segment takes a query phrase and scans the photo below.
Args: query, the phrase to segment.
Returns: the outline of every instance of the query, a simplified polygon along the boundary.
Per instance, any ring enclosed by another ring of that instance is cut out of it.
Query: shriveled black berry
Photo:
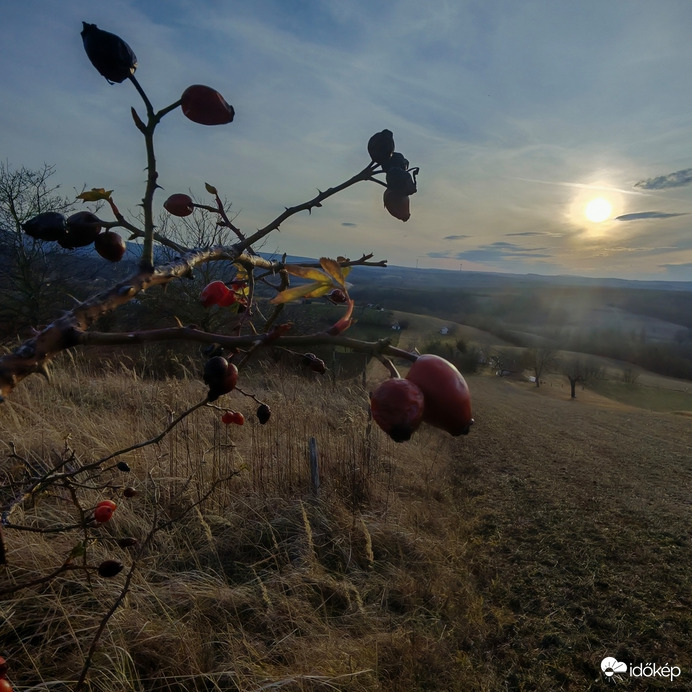
[[[386,179],[387,188],[398,194],[405,196],[413,194],[417,191],[417,186],[410,172],[401,168],[394,167],[387,170]]]
[[[100,576],[106,578],[111,578],[117,575],[124,569],[124,565],[120,562],[116,560],[104,560],[98,567],[97,571]]]
[[[395,149],[393,134],[390,130],[386,129],[375,134],[369,139],[367,147],[369,155],[373,161],[385,167],[387,163]]]
[[[46,241],[58,241],[65,237],[67,232],[66,223],[66,219],[63,214],[56,212],[44,212],[30,219],[22,224],[22,228],[27,235],[36,239]]]
[[[271,411],[270,407],[266,404],[261,404],[256,411],[256,415],[260,424],[264,425],[268,422],[271,416]]]
[[[399,152],[394,152],[391,156],[383,166],[384,170],[389,170],[391,168],[401,168],[405,170],[409,168],[409,161]]]
[[[213,388],[221,383],[226,375],[229,365],[228,361],[222,356],[214,356],[208,360],[205,364],[203,375],[204,382],[211,388]]]
[[[111,83],[121,83],[136,71],[137,64],[137,58],[128,44],[122,39],[116,35],[99,29],[96,25],[83,22],[83,29],[81,34],[85,51],[89,59],[98,72]]]

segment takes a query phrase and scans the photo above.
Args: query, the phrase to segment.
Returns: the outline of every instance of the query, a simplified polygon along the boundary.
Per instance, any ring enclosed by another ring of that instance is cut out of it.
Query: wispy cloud
[[[687,215],[684,213],[669,213],[654,211],[644,211],[646,212],[641,212],[626,214],[615,217],[615,220],[620,221],[631,221],[645,219],[663,219]]]
[[[546,252],[547,248],[540,247],[534,248],[525,248],[513,243],[500,241],[486,245],[482,245],[475,249],[457,252],[447,251],[431,252],[427,253],[427,257],[460,260],[465,260],[483,262],[496,262],[508,260],[527,259],[541,259],[553,257],[551,253]]]
[[[341,225],[343,227],[357,227],[358,224],[351,222],[342,222]]]
[[[529,231],[524,232],[520,232],[506,233],[505,236],[508,237],[521,237],[542,236],[547,236],[551,234],[545,232]]]
[[[451,240],[449,241],[455,240],[459,240],[466,239],[471,237],[473,236],[467,235],[448,235],[443,238],[443,240]]]
[[[692,183],[692,168],[687,168],[664,175],[654,177],[639,181],[633,186],[636,188],[650,190],[659,190],[686,186]]]
[[[549,180],[538,179],[522,177],[515,177],[516,180],[544,185],[558,186],[586,190],[592,190],[595,192],[615,192],[630,195],[639,195],[646,194],[629,189],[606,185],[581,183],[577,182]],[[638,182],[635,187],[639,186]]]

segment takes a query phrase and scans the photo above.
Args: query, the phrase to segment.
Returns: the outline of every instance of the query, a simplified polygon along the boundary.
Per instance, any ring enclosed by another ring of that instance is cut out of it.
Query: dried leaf
[[[333,290],[333,286],[330,284],[323,284],[303,297],[308,298],[317,298],[327,294],[332,290]]]
[[[81,199],[85,202],[92,202],[102,200],[106,200],[110,199],[111,194],[114,190],[108,190],[108,191],[103,188],[93,188],[78,195],[77,194],[77,199]]]
[[[324,271],[342,288],[344,288],[345,275],[339,263],[332,259],[322,257],[324,258],[320,258],[320,263]]]
[[[330,277],[320,270],[315,268],[296,265],[285,265],[285,269],[289,274],[314,281],[330,283]]]
[[[352,316],[355,302],[352,299],[348,301],[346,313],[329,329],[327,331],[328,334],[335,336],[340,334],[351,326],[353,322]]]
[[[68,557],[68,561],[84,555],[86,551],[84,542],[80,541],[73,547]]]
[[[318,290],[326,285],[322,282],[313,282],[303,285],[292,287],[281,292],[274,297],[270,302],[273,304],[281,304],[305,297],[312,292]]]

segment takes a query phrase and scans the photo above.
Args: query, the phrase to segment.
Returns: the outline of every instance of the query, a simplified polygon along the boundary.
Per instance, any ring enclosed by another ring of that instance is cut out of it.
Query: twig
[[[74,689],[74,692],[80,692],[84,687],[86,676],[91,666],[92,659],[104,630],[108,622],[123,601],[129,590],[130,584],[134,575],[137,564],[136,559],[131,566],[119,595],[109,609],[103,616],[92,641],[86,656],[85,661]]]
[[[381,362],[390,373],[390,377],[395,378],[400,378],[400,374],[390,359],[381,354],[376,354],[377,359]]]
[[[108,622],[123,602],[128,592],[134,575],[138,565],[138,559],[151,542],[158,531],[170,526],[178,521],[209,498],[218,485],[229,480],[240,473],[234,470],[232,473],[211,483],[209,489],[196,501],[175,518],[162,522],[158,522],[158,500],[154,504],[154,515],[151,528],[139,549],[126,576],[120,592],[111,606],[102,618],[86,655],[84,663],[73,692],[79,692],[85,687],[86,677],[91,666],[97,647]]]
[[[124,454],[159,442],[181,421],[193,412],[208,403],[206,398],[184,411],[167,426],[157,435],[147,440],[135,444],[123,449],[116,451],[92,464],[85,468],[95,468],[116,457]]]
[[[251,347],[263,342],[263,336],[254,334],[234,336],[203,331],[192,326],[166,328],[118,333],[86,332],[79,336],[79,345],[129,345],[156,342],[181,340],[205,343],[215,343],[226,348],[244,348]],[[289,336],[278,336],[270,341],[272,346],[283,346],[289,348],[306,348],[318,345],[342,346],[354,351],[372,355],[383,354],[415,362],[417,355],[391,345],[387,338],[373,342],[362,341],[341,335],[332,335],[326,332],[320,332],[307,335]]]
[[[293,207],[286,208],[284,212],[267,225],[236,246],[239,249],[245,250],[250,247],[270,233],[278,229],[285,220],[302,211],[306,211],[311,212],[313,208],[321,207],[323,201],[335,194],[357,183],[369,180],[373,172],[377,166],[373,161],[361,171],[350,179],[339,185],[328,189],[324,192],[320,191],[318,195],[309,201]]]
[[[49,582],[64,572],[72,570],[81,570],[85,568],[81,565],[74,565],[69,563],[65,563],[51,574],[24,583],[18,584],[0,589],[0,596],[11,594],[23,589]]]

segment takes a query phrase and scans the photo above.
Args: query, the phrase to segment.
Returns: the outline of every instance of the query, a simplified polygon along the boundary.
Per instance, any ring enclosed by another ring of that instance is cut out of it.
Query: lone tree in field
[[[555,362],[557,354],[554,349],[547,347],[535,347],[526,350],[524,357],[526,365],[533,373],[535,380],[536,387],[540,387],[541,379],[543,375]]]
[[[576,388],[577,384],[587,385],[590,382],[603,377],[603,370],[598,364],[591,359],[575,355],[561,361],[560,366],[560,370],[567,378],[570,384],[570,399],[576,399]]]
[[[155,133],[165,117],[179,109],[191,121],[206,126],[226,126],[233,122],[235,110],[213,87],[196,84],[187,88],[178,99],[157,111],[135,76],[137,61],[134,51],[122,38],[85,22],[81,34],[87,57],[109,83],[131,82],[143,102],[143,115],[133,107],[129,111],[135,127],[142,136],[146,154],[146,182],[142,200],[141,222],[134,222],[117,207],[115,190],[95,187],[77,196],[82,202],[102,204],[112,218],[108,220],[87,209],[65,217],[60,208],[39,213],[21,224],[26,235],[39,243],[56,243],[67,249],[92,245],[105,261],[120,262],[126,248],[122,233],[142,244],[138,272],[68,310],[0,360],[0,400],[8,395],[24,378],[38,372],[48,377],[50,360],[60,352],[77,347],[139,345],[157,342],[189,341],[218,346],[224,351],[207,362],[202,376],[209,389],[206,404],[233,390],[244,365],[265,347],[280,348],[303,364],[307,359],[316,371],[324,371],[326,365],[308,350],[317,345],[341,346],[380,359],[393,379],[400,377],[390,358],[395,357],[415,362],[418,355],[393,347],[387,339],[371,342],[352,339],[344,334],[352,322],[354,302],[349,296],[346,280],[352,266],[386,267],[386,260],[373,260],[369,253],[354,260],[343,257],[299,264],[268,260],[257,252],[258,244],[298,212],[318,210],[329,198],[363,181],[383,186],[383,203],[389,214],[405,222],[410,218],[410,196],[417,192],[417,168],[412,168],[403,154],[396,151],[392,131],[385,129],[373,135],[366,144],[370,161],[350,178],[285,211],[254,233],[245,233],[230,216],[215,185],[204,183],[210,202],[202,205],[183,192],[170,195],[161,205],[167,214],[183,219],[199,208],[215,215],[217,227],[223,231],[212,245],[188,246],[178,237],[157,228],[155,196],[163,177],[156,166]],[[203,308],[218,306],[233,316],[222,333],[173,320],[169,326],[152,328],[143,325],[126,332],[106,332],[93,329],[96,321],[144,293],[193,276],[195,270],[219,261],[228,267],[225,278],[209,282],[198,295]],[[472,421],[466,411],[468,391],[461,375],[454,368],[443,375],[434,392],[427,392],[423,419],[439,427],[467,430]],[[344,308],[342,316],[327,330],[309,334],[293,334],[292,325],[279,320],[285,302],[322,297]],[[390,421],[382,425],[382,416],[408,420],[404,426],[409,437],[421,420],[410,421],[403,401],[387,398],[384,410],[380,407],[374,419],[388,430]],[[444,425],[432,412],[438,408],[436,397],[449,397],[458,418],[457,425]],[[273,294],[267,315],[260,308],[257,294],[259,287]],[[155,245],[167,249],[172,260],[156,265]]]

